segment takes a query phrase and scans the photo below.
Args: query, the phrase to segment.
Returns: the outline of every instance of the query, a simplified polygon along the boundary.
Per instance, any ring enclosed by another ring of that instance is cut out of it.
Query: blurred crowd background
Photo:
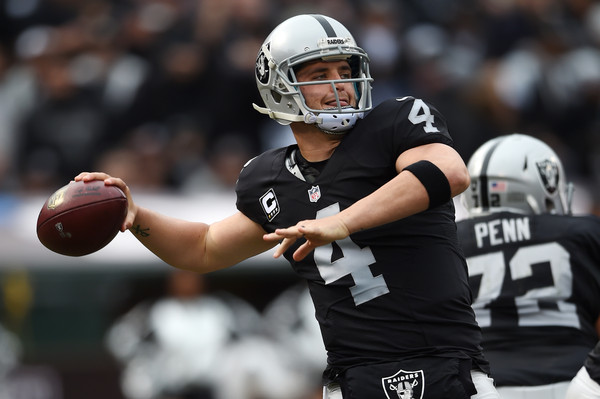
[[[223,184],[228,190],[235,181],[241,161],[289,139],[289,132],[253,110],[252,102],[260,103],[253,76],[256,53],[267,34],[281,21],[296,13],[317,12],[333,16],[346,25],[371,56],[375,101],[392,96],[414,95],[431,101],[446,117],[458,148],[466,160],[482,142],[496,135],[521,131],[547,140],[562,156],[570,176],[594,191],[599,182],[600,122],[600,4],[591,0],[367,0],[0,0],[0,189],[28,192],[58,187],[82,170],[103,170],[126,178],[130,185],[152,190],[195,191]]]
[[[548,142],[562,158],[569,179],[575,182],[581,210],[600,214],[600,3],[592,0],[111,0],[0,0],[0,199],[14,195],[48,195],[83,170],[101,170],[125,179],[135,192],[189,194],[208,191],[231,192],[242,164],[265,149],[292,142],[290,131],[253,110],[252,101],[261,104],[253,76],[257,50],[270,31],[285,18],[300,13],[322,13],[334,17],[346,25],[371,58],[374,102],[407,95],[423,98],[435,105],[445,116],[458,150],[466,161],[480,144],[494,136],[516,132],[530,134]],[[4,319],[26,311],[10,305],[11,291],[24,303],[33,298],[27,273],[14,272],[3,276]],[[91,386],[84,396],[71,395],[64,378],[48,378],[42,392],[62,392],[52,396],[33,396],[29,390],[26,399],[93,398],[94,389],[106,397],[119,398]],[[10,395],[0,387],[0,399],[21,398],[16,387]],[[156,287],[169,279],[166,274],[149,280]],[[12,363],[5,355],[6,365],[0,368],[0,381]],[[9,347],[10,337],[0,343],[0,351]],[[112,316],[126,307],[113,305]],[[145,398],[155,398],[145,382],[146,392]],[[127,348],[117,348],[116,355],[125,353]],[[26,345],[25,355],[36,352]]]

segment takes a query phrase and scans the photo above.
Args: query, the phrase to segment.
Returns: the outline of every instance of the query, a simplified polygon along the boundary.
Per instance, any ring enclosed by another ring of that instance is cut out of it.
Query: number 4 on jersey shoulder
[[[420,99],[415,99],[414,97],[406,96],[408,97],[399,98],[396,100],[400,102],[404,101],[413,100],[413,105],[410,112],[408,117],[409,121],[415,125],[418,125],[424,123],[423,128],[426,133],[440,132],[434,125],[434,116],[431,112],[430,108],[424,101]]]

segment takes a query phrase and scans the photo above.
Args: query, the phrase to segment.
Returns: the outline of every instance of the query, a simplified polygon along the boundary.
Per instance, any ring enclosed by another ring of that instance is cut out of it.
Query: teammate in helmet
[[[531,399],[564,398],[568,383],[573,378],[598,339],[597,324],[600,314],[600,219],[594,216],[571,216],[572,185],[568,184],[561,160],[547,144],[531,136],[520,134],[512,134],[492,139],[480,146],[468,162],[472,185],[460,197],[468,212],[468,218],[457,223],[459,239],[469,267],[469,281],[473,294],[473,307],[483,334],[483,350],[491,364],[498,391],[504,399],[524,398]]]
[[[298,275],[306,279],[327,353],[324,398],[369,399],[394,397],[400,381],[411,382],[414,397],[434,399],[498,398],[481,347],[481,332],[473,314],[465,260],[458,246],[453,198],[467,188],[470,181],[466,165],[455,150],[443,116],[432,105],[414,97],[392,98],[372,108],[368,54],[358,47],[349,31],[338,21],[323,15],[298,15],[283,22],[273,30],[259,50],[256,67],[256,81],[265,105],[254,107],[282,124],[289,124],[297,144],[267,151],[248,162],[241,172],[236,187],[238,213],[212,224],[186,222],[158,214],[136,204],[123,180],[100,173],[81,173],[75,180],[101,179],[124,190],[129,200],[129,212],[121,229],[129,229],[146,247],[172,266],[204,273],[221,269],[275,247],[274,257],[284,256]]]
[[[473,155],[469,161],[469,172],[472,180],[470,188],[460,198],[471,214],[477,215],[495,212],[508,211],[527,214],[536,213],[569,214],[571,205],[572,185],[566,183],[565,173],[561,161],[551,148],[543,142],[530,136],[519,134],[513,134],[492,139],[482,145]]]

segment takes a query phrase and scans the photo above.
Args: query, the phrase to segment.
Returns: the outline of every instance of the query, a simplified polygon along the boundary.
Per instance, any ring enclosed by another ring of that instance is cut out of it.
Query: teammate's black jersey
[[[319,247],[302,261],[295,262],[291,255],[304,240],[300,240],[284,254],[295,271],[308,282],[327,351],[329,365],[344,367],[361,363],[419,355],[454,356],[473,359],[485,369],[487,365],[481,354],[481,332],[475,321],[468,284],[466,265],[458,246],[452,200],[445,205],[380,227],[358,232],[343,240]],[[403,151],[423,144],[438,142],[453,145],[444,120],[437,111],[420,100],[406,98],[384,102],[374,109],[345,136],[314,183],[308,183],[293,175],[284,163],[296,146],[268,151],[248,163],[240,175],[237,186],[237,208],[268,232],[295,225],[300,220],[326,217],[337,213],[371,193],[397,175],[394,162]]]
[[[594,324],[600,314],[600,219],[593,216],[525,215],[505,212],[457,222],[459,239],[468,263],[470,284],[474,295],[473,305],[483,334],[484,354],[490,362],[494,378],[498,386],[534,386],[569,380],[574,377],[598,339]]]
[[[587,371],[589,375],[596,383],[600,384],[600,340],[595,346],[593,350],[589,353],[586,359],[584,364]]]

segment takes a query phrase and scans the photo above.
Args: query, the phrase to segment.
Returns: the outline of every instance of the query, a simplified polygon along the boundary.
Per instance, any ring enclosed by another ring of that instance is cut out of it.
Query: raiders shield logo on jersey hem
[[[399,370],[396,374],[381,379],[384,392],[385,392],[387,399],[401,398],[402,399],[422,399],[424,394],[424,375],[423,370],[413,371],[409,371]]]

